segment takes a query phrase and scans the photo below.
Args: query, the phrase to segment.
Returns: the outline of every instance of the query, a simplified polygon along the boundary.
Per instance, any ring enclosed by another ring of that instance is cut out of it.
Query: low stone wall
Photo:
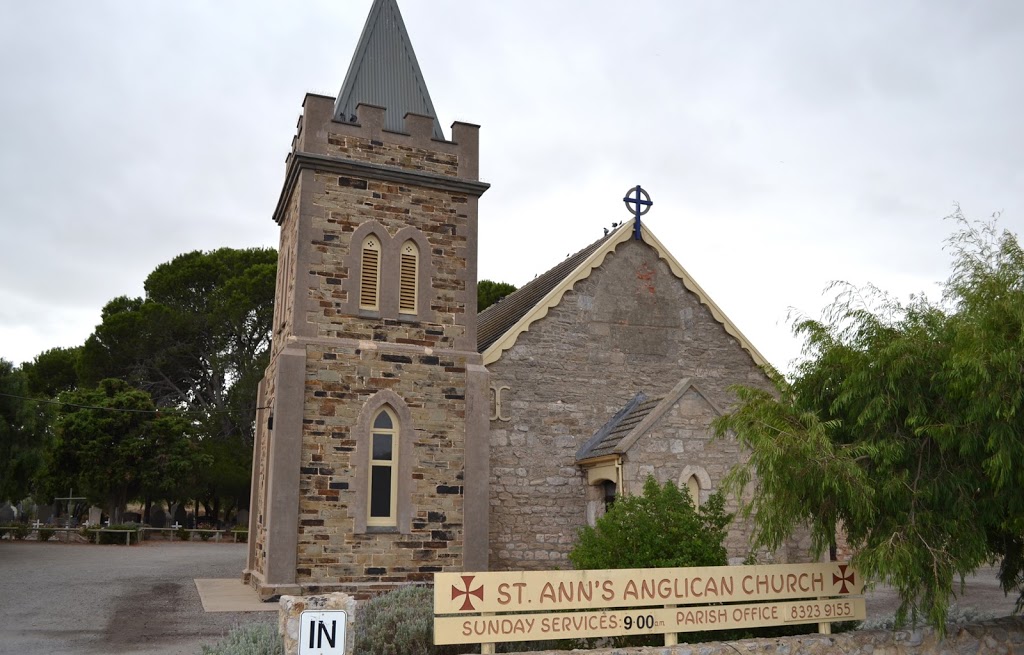
[[[791,637],[698,644],[681,644],[677,646],[663,647],[599,649],[584,651],[587,655],[933,655],[1024,655],[1024,616],[1002,618],[973,625],[949,626],[946,639],[939,641],[933,628],[893,631],[856,631],[833,635],[807,635]],[[539,651],[528,655],[566,655],[566,651]]]

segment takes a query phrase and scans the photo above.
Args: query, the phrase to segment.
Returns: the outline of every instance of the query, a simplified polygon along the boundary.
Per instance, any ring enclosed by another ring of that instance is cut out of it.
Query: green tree
[[[478,312],[482,311],[491,305],[517,290],[515,286],[508,283],[500,282],[496,282],[489,280],[480,280],[477,286],[478,304],[477,308]]]
[[[102,321],[83,347],[78,369],[84,381],[92,384],[103,378],[120,378],[151,394],[157,406],[185,409],[196,421],[205,452],[214,460],[200,469],[197,485],[189,494],[202,500],[209,513],[218,515],[222,504],[232,507],[247,505],[249,486],[238,482],[240,470],[249,476],[256,412],[257,386],[268,363],[276,276],[276,252],[271,249],[238,250],[225,248],[209,252],[190,252],[157,267],[145,280],[145,298],[115,298],[103,310]]]
[[[145,281],[146,298],[115,298],[103,310],[102,321],[83,347],[80,368],[84,382],[93,383],[108,376],[124,379],[149,392],[160,407],[176,406],[204,413],[203,430],[211,437],[241,435],[251,447],[254,425],[256,387],[268,362],[276,271],[276,252],[271,249],[238,250],[225,248],[210,252],[190,252],[157,267]]]
[[[5,360],[0,359],[0,500],[21,500],[31,494],[33,481],[42,465],[45,446],[46,409],[39,404],[26,400],[30,395],[28,380],[24,373]]]
[[[576,569],[600,569],[711,566],[727,565],[727,553],[723,543],[732,517],[725,512],[722,495],[716,493],[700,509],[695,509],[689,496],[670,481],[661,486],[650,475],[645,482],[642,495],[620,497],[596,523],[594,527],[587,526],[580,531],[577,544],[568,556]]]
[[[1024,255],[1015,236],[994,226],[969,222],[957,211],[958,230],[947,242],[955,262],[939,302],[918,295],[903,303],[873,288],[857,289],[844,285],[824,319],[797,321],[794,331],[805,339],[805,358],[789,380],[776,376],[777,395],[739,387],[740,406],[717,421],[718,434],[730,432],[753,453],[749,461],[730,475],[729,486],[734,492],[751,482],[756,471],[758,490],[743,512],[756,520],[755,545],[775,549],[797,525],[810,525],[816,551],[823,552],[841,527],[855,552],[854,563],[867,578],[888,582],[898,590],[901,601],[898,620],[922,616],[942,630],[955,582],[993,560],[1001,560],[1000,581],[1006,591],[1021,591],[1024,573],[1024,457]]]
[[[80,389],[61,395],[63,404],[55,424],[56,441],[49,455],[46,478],[51,492],[72,486],[86,495],[91,502],[104,505],[115,522],[119,520],[128,501],[145,496],[165,497],[208,462],[192,436],[193,424],[175,411],[158,411],[150,396],[121,380],[105,379],[95,389]]]
[[[62,392],[74,389],[78,383],[78,375],[77,371],[80,348],[54,348],[37,355],[31,363],[26,363],[21,367],[26,376],[30,392],[43,398],[53,398]]]

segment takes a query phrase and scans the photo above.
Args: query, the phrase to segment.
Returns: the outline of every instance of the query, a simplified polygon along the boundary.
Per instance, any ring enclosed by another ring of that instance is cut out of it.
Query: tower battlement
[[[358,159],[371,163],[472,181],[479,180],[479,125],[456,121],[451,125],[452,141],[446,141],[434,137],[434,117],[407,111],[403,118],[405,130],[401,133],[387,128],[388,109],[370,104],[358,103],[354,122],[337,121],[334,116],[334,98],[308,93],[303,103],[303,113],[299,117],[291,151],[285,160],[289,165],[297,153]]]

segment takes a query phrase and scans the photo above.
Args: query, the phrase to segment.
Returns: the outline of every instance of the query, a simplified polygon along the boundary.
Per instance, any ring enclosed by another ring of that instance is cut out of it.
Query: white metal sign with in
[[[300,632],[298,646],[298,655],[341,655],[345,654],[347,617],[347,612],[342,610],[324,610],[322,611],[303,611],[300,615]]]

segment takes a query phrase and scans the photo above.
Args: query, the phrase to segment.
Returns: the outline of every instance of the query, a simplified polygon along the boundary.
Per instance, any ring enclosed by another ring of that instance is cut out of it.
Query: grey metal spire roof
[[[335,119],[342,122],[354,122],[357,105],[361,103],[386,107],[385,128],[392,131],[405,132],[404,117],[409,112],[434,117],[433,137],[444,140],[444,136],[397,4],[396,0],[374,0],[350,66],[335,105]]]

